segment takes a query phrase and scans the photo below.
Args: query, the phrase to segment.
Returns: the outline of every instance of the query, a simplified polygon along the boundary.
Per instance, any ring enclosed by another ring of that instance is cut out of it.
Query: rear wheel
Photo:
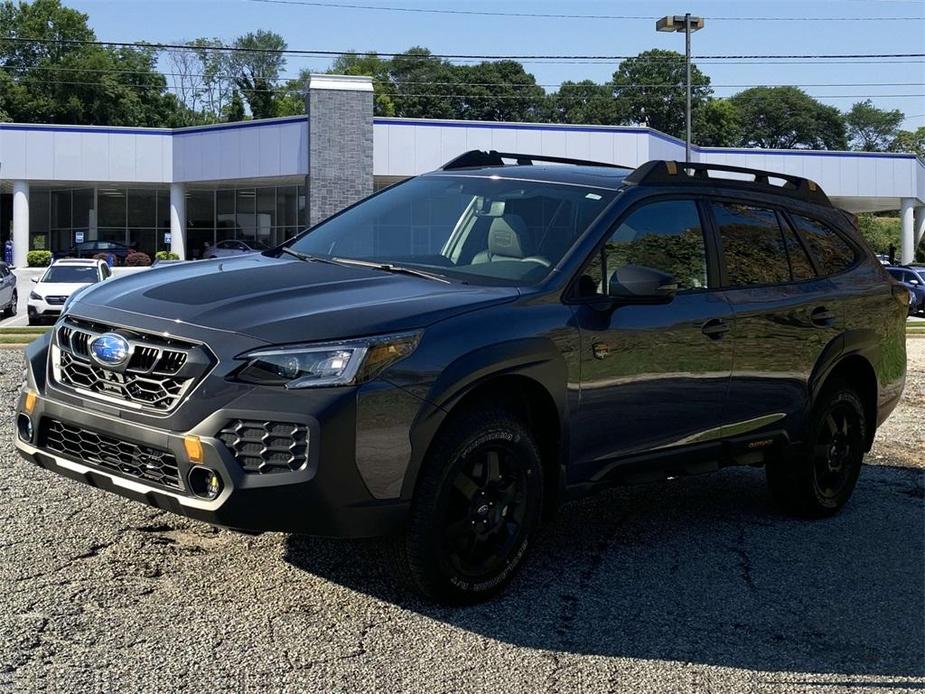
[[[827,516],[838,512],[850,498],[859,476],[865,450],[867,426],[863,405],[855,391],[846,382],[838,381],[827,387],[820,396],[811,416],[806,447],[802,453],[788,456],[768,464],[766,469],[769,488],[776,501],[789,511],[806,516]]]
[[[443,431],[423,466],[413,502],[409,526],[398,542],[397,560],[399,572],[428,597],[444,602],[469,603],[485,599],[502,590],[522,562],[539,519],[542,503],[542,470],[540,453],[529,431],[507,411],[494,410],[462,416]]]

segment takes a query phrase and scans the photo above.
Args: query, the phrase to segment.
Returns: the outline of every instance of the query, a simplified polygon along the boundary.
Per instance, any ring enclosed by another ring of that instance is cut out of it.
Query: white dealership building
[[[79,240],[108,239],[146,251],[171,250],[186,258],[202,257],[215,243],[236,237],[273,244],[379,187],[438,167],[466,150],[481,149],[597,160],[634,166],[651,159],[684,160],[684,142],[646,127],[565,125],[382,118],[372,116],[372,87],[368,78],[313,76],[308,94],[308,115],[210,126],[172,129],[0,123],[0,241],[13,240],[15,266],[23,266],[29,249],[65,250]],[[901,259],[908,263],[925,231],[925,163],[911,154],[692,147],[693,161],[737,165],[804,176],[819,183],[836,205],[852,212],[900,210],[902,228]]]

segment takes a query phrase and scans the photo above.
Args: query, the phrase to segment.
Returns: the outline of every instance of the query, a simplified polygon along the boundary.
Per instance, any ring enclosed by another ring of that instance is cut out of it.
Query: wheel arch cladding
[[[566,399],[567,369],[560,353],[547,340],[535,339],[524,342],[501,343],[465,356],[446,368],[431,390],[433,409],[417,421],[413,435],[414,459],[408,469],[402,491],[402,498],[412,498],[420,468],[441,432],[453,420],[471,409],[491,405],[506,407],[522,420],[535,437],[543,458],[544,480],[544,511],[548,516],[557,506],[565,476],[563,471],[568,443]],[[536,350],[542,342],[542,352]]]
[[[850,354],[839,360],[825,377],[824,381],[820,384],[816,394],[817,398],[831,383],[842,380],[848,383],[857,393],[863,405],[865,418],[867,425],[865,434],[866,438],[865,445],[867,451],[871,449],[876,429],[878,390],[877,378],[873,366],[866,358],[858,354]]]

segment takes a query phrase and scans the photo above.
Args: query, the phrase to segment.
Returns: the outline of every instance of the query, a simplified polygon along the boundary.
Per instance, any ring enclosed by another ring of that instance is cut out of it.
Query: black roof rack
[[[818,184],[809,179],[793,175],[735,166],[706,163],[688,163],[666,160],[652,160],[640,166],[624,179],[626,185],[639,185],[684,184],[703,185],[705,181],[720,181],[723,186],[751,190],[761,190],[785,195],[806,201],[832,207],[830,200]],[[711,177],[709,171],[720,171],[744,174],[752,176],[752,180],[745,180]],[[783,186],[771,183],[771,179],[784,180]]]
[[[542,162],[589,166],[612,168],[620,168],[631,169],[635,167],[623,166],[616,164],[562,157],[501,152],[495,151],[470,150],[447,162],[441,169],[445,171],[464,168],[477,167],[504,166],[504,159],[515,159],[518,165],[531,165],[535,162]]]

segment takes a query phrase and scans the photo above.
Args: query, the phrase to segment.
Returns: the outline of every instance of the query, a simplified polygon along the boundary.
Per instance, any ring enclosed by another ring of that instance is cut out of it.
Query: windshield
[[[542,281],[617,193],[609,190],[571,185],[523,181],[495,177],[437,176],[418,177],[389,189],[306,232],[288,245],[294,250],[312,256],[341,258],[420,268],[462,280],[495,285],[532,285]]]
[[[44,283],[82,283],[86,284],[95,283],[99,280],[98,272],[96,266],[78,266],[60,265],[49,268],[41,280]]]

